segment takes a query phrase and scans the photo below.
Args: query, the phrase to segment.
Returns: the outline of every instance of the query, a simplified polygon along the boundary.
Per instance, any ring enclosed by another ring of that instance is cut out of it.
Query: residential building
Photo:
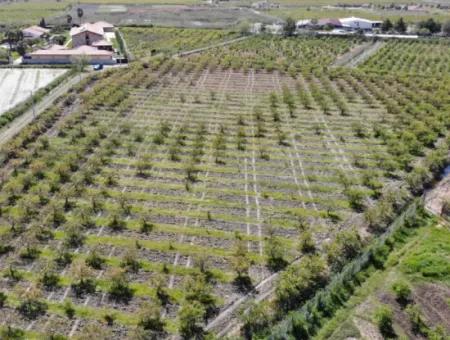
[[[59,45],[53,45],[51,48],[43,50],[39,50],[26,54],[23,58],[23,64],[71,64],[82,58],[89,64],[114,64],[115,60],[113,57],[113,52],[105,50],[101,50],[92,46],[81,46],[71,49],[69,49]]]
[[[358,30],[370,31],[377,28],[380,28],[382,24],[382,21],[376,21],[360,18],[354,17],[351,17],[347,18],[339,19],[342,25],[342,27],[349,29]]]
[[[105,35],[109,32],[113,32],[114,26],[111,24],[102,21],[94,23],[86,23],[78,27],[73,27],[70,32],[72,40],[72,45],[74,48],[85,45],[89,46],[100,41],[105,40]]]
[[[50,30],[39,26],[32,26],[22,30],[23,35],[25,39],[38,39],[43,37],[44,36],[49,34]]]

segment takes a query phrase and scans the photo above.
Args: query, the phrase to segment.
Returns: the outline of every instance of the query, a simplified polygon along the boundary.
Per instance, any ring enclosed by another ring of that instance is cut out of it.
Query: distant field
[[[154,4],[159,5],[157,4],[164,5],[191,5],[204,3],[204,1],[198,0],[139,0],[135,1],[131,0],[81,0],[78,2],[82,3],[105,4]]]
[[[442,21],[450,19],[450,11],[446,11],[435,9],[425,12],[401,11],[387,10],[343,9],[313,8],[309,8],[304,6],[305,7],[286,7],[267,11],[271,15],[283,18],[291,17],[295,19],[302,19],[339,18],[352,16],[365,18],[375,20],[382,20],[389,17],[392,20],[396,20],[402,16],[407,22],[416,22],[428,18],[433,17],[434,19]]]
[[[38,24],[42,17],[48,20],[48,19],[62,14],[66,8],[71,5],[69,1],[52,2],[48,1],[44,1],[40,2],[37,1],[33,2],[0,3],[0,23],[5,24],[19,25],[28,24]]]
[[[31,91],[35,91],[47,85],[59,76],[66,72],[66,70],[56,69],[0,69],[0,115],[21,102],[25,100],[31,95]]]

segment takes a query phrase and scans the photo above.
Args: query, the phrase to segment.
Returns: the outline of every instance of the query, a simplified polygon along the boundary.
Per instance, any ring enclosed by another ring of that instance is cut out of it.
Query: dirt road
[[[380,41],[375,42],[368,42],[356,47],[347,53],[336,59],[333,65],[335,67],[350,67],[352,68],[357,66],[362,63],[379,50],[383,45],[384,47],[384,42]]]

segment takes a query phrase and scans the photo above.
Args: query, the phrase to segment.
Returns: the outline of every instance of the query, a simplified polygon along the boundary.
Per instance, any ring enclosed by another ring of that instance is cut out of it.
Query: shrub
[[[329,274],[325,261],[318,256],[306,256],[299,262],[288,267],[281,275],[276,288],[276,299],[279,306],[285,310],[290,310],[297,307],[299,305],[314,294],[317,289],[322,287],[327,283]]]
[[[411,297],[411,289],[409,285],[406,282],[402,281],[397,281],[392,285],[392,289],[395,295],[397,300],[400,304],[405,305],[410,301]]]
[[[115,270],[110,277],[111,283],[109,290],[109,294],[111,298],[117,301],[128,303],[132,299],[134,292],[129,286],[128,281],[125,274],[122,270]]]
[[[164,333],[165,321],[161,317],[162,314],[161,307],[153,302],[148,303],[144,304],[140,311],[140,313],[138,325],[145,330],[151,331],[160,334]]]
[[[198,338],[202,338],[204,333],[204,328],[203,328],[205,316],[206,312],[204,308],[200,303],[196,301],[192,303],[185,303],[181,308],[179,315],[179,331],[182,337],[186,339]]]
[[[387,305],[382,305],[376,309],[374,316],[375,320],[380,331],[385,337],[391,337],[396,334],[395,333],[393,327],[393,312],[391,308]]]
[[[243,323],[243,333],[247,339],[257,338],[261,338],[267,335],[265,333],[270,325],[273,318],[270,307],[267,302],[261,302],[259,303],[255,303],[250,306],[247,313],[241,314],[241,319]]]
[[[46,311],[48,307],[46,303],[35,298],[28,298],[19,305],[18,310],[23,316],[29,319],[34,319],[41,315],[43,315]]]
[[[73,318],[75,314],[75,310],[73,304],[71,300],[67,299],[68,300],[65,300],[63,307],[65,313],[68,318],[71,319]]]
[[[46,271],[42,276],[40,280],[40,281],[45,288],[49,290],[58,287],[60,278],[59,277],[55,272],[51,271]]]
[[[0,292],[0,308],[3,308],[5,305],[7,298],[6,294],[2,292]]]
[[[86,264],[94,269],[100,270],[105,262],[105,259],[98,255],[96,251],[94,249],[86,259]]]

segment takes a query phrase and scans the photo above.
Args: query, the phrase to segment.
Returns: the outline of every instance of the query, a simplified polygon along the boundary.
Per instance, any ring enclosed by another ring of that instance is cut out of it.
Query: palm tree
[[[77,8],[77,15],[79,19],[80,23],[81,26],[81,19],[83,16],[84,12],[82,8]]]

